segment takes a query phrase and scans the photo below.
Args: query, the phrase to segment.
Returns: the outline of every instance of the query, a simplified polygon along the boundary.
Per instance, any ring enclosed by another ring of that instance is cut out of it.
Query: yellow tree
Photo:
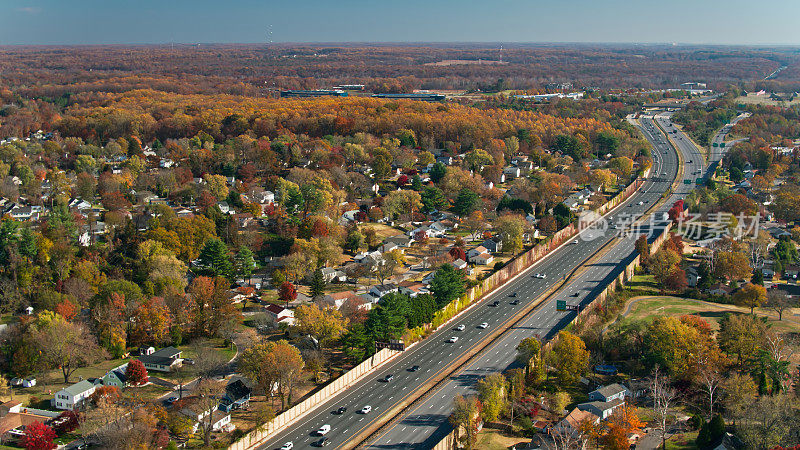
[[[740,306],[749,307],[752,315],[755,307],[761,306],[767,300],[767,296],[765,287],[757,284],[748,283],[733,295],[733,299],[735,304]]]
[[[638,432],[645,424],[639,419],[634,406],[625,404],[614,411],[607,421],[607,431],[604,437],[606,448],[614,450],[625,450],[629,449],[630,445],[628,438],[630,434]]]
[[[297,308],[295,312],[295,327],[300,333],[309,335],[315,338],[319,343],[320,347],[325,347],[343,335],[348,324],[348,320],[342,316],[341,312],[334,308],[321,308],[315,304],[302,305]]]
[[[557,376],[561,382],[571,383],[577,381],[579,377],[589,365],[589,353],[585,346],[581,338],[567,331],[560,331],[550,354],[550,362],[556,369]]]

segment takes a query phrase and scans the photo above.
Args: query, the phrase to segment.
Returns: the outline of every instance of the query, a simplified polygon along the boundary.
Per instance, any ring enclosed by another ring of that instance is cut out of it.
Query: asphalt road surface
[[[670,186],[677,175],[678,160],[675,152],[651,119],[643,119],[641,129],[654,146],[651,176],[634,196],[606,215],[608,222],[621,224],[594,239],[587,238],[594,230],[585,231],[497,289],[459,317],[450,327],[444,327],[343,392],[331,398],[314,411],[267,441],[258,449],[277,449],[290,440],[296,449],[311,448],[318,438],[315,431],[326,423],[332,430],[326,434],[331,448],[342,446],[449,364],[481,342],[493,328],[509,320],[517,311],[555,285],[562,283],[565,276],[608,242],[616,238],[615,233],[622,230],[631,217],[639,215],[653,205]],[[569,304],[588,303],[599,292],[607,279],[611,279],[633,258],[632,249],[635,235],[632,239],[622,239],[584,272],[562,289],[563,296],[555,296],[532,311],[523,322],[505,333],[493,344],[482,352],[477,362],[455,373],[433,393],[406,412],[393,425],[368,441],[368,448],[428,448],[451,430],[447,421],[454,394],[469,392],[478,378],[486,374],[504,370],[513,364],[516,354],[515,347],[521,338],[538,335],[548,339],[571,321],[575,313],[555,311],[555,299],[578,292],[578,297],[567,297]],[[687,141],[685,145],[677,145],[687,161],[692,160],[686,170],[701,170],[702,160],[696,148]],[[666,211],[677,198],[685,195],[692,186],[681,184],[680,189],[661,210]],[[358,413],[366,404],[373,408],[369,414]],[[390,383],[380,381],[389,373],[395,377]],[[333,412],[341,406],[348,410],[339,416]],[[545,279],[532,277],[536,273],[545,274]],[[488,323],[488,329],[478,328],[482,322]],[[459,337],[456,343],[446,342],[452,337]],[[457,331],[455,327],[464,324],[464,331]],[[421,368],[411,373],[410,368],[416,365]],[[496,300],[500,302],[498,307],[489,306]],[[510,304],[513,299],[521,303],[516,306]]]

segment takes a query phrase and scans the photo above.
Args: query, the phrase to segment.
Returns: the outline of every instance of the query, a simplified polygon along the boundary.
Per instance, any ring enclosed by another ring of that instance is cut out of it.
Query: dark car
[[[493,307],[495,307],[499,306],[500,302],[498,301],[494,301],[492,304]]]
[[[188,365],[194,365],[195,363],[196,362],[192,359],[188,358],[184,358],[183,360],[182,358],[182,363]]]
[[[580,295],[579,292],[576,292],[572,294],[571,297],[578,297]]]
[[[327,446],[330,444],[330,439],[324,437],[314,442],[314,446],[318,447],[322,447]]]
[[[419,370],[421,366],[415,365],[408,370],[411,372],[415,372]]]
[[[517,296],[517,292],[512,292],[514,293],[509,294],[509,297],[515,297]]]
[[[394,377],[394,375],[392,374],[388,374],[384,377],[384,381],[387,382],[387,383],[392,381]]]
[[[345,407],[339,407],[334,413],[338,415],[340,415],[344,414],[347,410],[347,408]]]
[[[517,299],[513,300],[513,301],[509,303],[512,305],[518,305],[520,303],[519,300],[515,300]]]

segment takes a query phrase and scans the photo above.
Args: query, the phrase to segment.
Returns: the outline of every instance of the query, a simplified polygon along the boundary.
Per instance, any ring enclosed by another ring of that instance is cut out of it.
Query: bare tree
[[[659,367],[657,365],[653,372],[651,387],[651,393],[653,400],[653,409],[656,415],[656,428],[661,435],[662,441],[662,447],[666,449],[666,434],[669,423],[670,413],[677,399],[677,392],[671,386],[669,378],[665,375],[660,373]]]
[[[198,383],[194,393],[198,397],[193,404],[193,411],[197,413],[200,418],[198,428],[202,435],[204,443],[207,447],[210,443],[213,426],[221,412],[217,410],[219,399],[225,394],[226,383],[207,379],[201,379]]]
[[[782,319],[782,314],[787,310],[795,306],[795,302],[790,299],[785,291],[779,290],[768,290],[767,301],[765,306],[771,309],[777,313],[781,322]]]
[[[550,440],[544,439],[543,446],[549,450],[586,450],[590,435],[586,434],[584,425],[579,423],[569,426],[558,424],[550,428]]]
[[[709,418],[713,418],[713,409],[716,399],[715,395],[722,382],[722,378],[716,368],[711,365],[701,365],[699,376],[697,383],[700,385],[704,392],[708,396],[709,406]]]

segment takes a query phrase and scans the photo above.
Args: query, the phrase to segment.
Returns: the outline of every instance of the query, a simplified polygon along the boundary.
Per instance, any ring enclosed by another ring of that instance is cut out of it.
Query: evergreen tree
[[[418,174],[417,174],[412,177],[411,186],[411,188],[416,191],[419,191],[423,189],[423,186],[421,178]]]
[[[217,238],[210,238],[204,245],[198,258],[200,271],[204,274],[208,274],[216,276],[219,275],[227,277],[231,276],[231,263],[228,254],[228,248],[222,241]]]
[[[38,251],[38,245],[36,237],[29,227],[24,227],[20,234],[19,246],[19,250],[20,254],[28,258],[33,258],[37,255]]]
[[[463,272],[457,269],[450,264],[443,264],[436,272],[433,279],[431,280],[430,289],[436,301],[438,307],[441,308],[465,293],[465,282]]]
[[[236,276],[243,279],[251,276],[253,272],[255,264],[255,260],[252,251],[245,246],[240,246],[235,257],[234,268]]]
[[[478,194],[467,188],[463,188],[460,192],[454,202],[453,211],[461,217],[465,217],[474,211],[479,207],[481,199]]]
[[[325,294],[326,283],[321,269],[319,268],[314,271],[312,279],[310,285],[310,294],[312,298],[316,298],[321,296]]]
[[[447,169],[445,165],[440,162],[436,162],[432,167],[430,171],[430,175],[431,179],[434,183],[438,183],[447,173]]]

